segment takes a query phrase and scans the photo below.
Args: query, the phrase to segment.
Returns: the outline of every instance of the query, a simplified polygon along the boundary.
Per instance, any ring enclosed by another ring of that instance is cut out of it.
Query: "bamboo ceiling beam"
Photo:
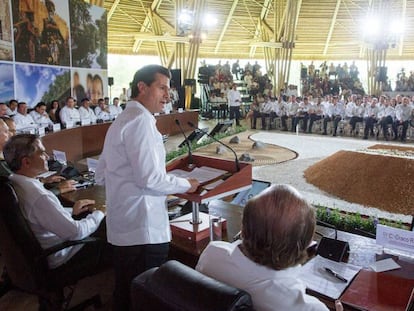
[[[331,22],[329,30],[325,44],[323,55],[326,55],[329,47],[329,43],[330,43],[335,25],[341,2],[341,0],[337,0],[337,1],[333,16],[331,20]]]
[[[233,16],[235,10],[238,4],[238,0],[233,0],[232,6],[227,16],[227,18],[223,28],[220,34],[219,38],[215,47],[214,53],[217,54],[220,48],[221,43],[227,30]]]

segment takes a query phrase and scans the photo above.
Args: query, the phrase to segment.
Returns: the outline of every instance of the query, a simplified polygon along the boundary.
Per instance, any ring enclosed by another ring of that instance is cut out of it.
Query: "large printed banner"
[[[61,101],[70,95],[80,100],[86,96],[96,103],[98,98],[107,96],[107,34],[106,9],[91,5],[81,0],[0,0],[0,65],[0,102],[7,102],[12,98],[27,102],[29,107],[33,107],[40,101],[48,102],[53,99]]]

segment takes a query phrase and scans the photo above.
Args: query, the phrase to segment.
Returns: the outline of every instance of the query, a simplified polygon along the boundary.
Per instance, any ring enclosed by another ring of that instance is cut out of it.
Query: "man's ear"
[[[137,86],[138,86],[139,93],[142,94],[145,90],[147,86],[143,81],[139,81],[141,82],[138,82]]]
[[[26,156],[27,157],[23,157],[21,161],[21,168],[27,168],[29,167],[31,163],[31,159],[30,158]]]

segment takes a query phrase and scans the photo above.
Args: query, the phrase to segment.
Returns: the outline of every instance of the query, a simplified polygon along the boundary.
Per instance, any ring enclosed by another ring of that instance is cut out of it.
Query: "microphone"
[[[197,131],[202,133],[213,139],[215,141],[222,145],[231,151],[234,155],[235,159],[236,171],[240,171],[240,167],[238,158],[236,153],[233,148],[232,148],[226,144],[217,139],[213,136],[211,135],[207,132],[197,127],[191,122],[190,121],[186,123],[188,124],[188,125]]]
[[[334,229],[335,231],[335,239],[330,238],[323,236],[319,243],[317,250],[317,254],[323,257],[339,262],[343,260],[347,256],[349,252],[349,243],[344,241],[338,240],[337,237],[337,230],[336,226],[327,223],[319,220],[317,220],[317,225],[319,225]]]
[[[179,128],[185,139],[185,142],[188,148],[188,167],[191,168],[194,166],[193,162],[192,151],[191,144],[188,139],[188,138],[185,133],[181,125],[179,120],[177,119],[175,119],[175,122]]]

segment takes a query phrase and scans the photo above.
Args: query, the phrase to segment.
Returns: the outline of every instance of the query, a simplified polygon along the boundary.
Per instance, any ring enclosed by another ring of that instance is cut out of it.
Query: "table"
[[[107,122],[96,124],[76,127],[47,134],[41,138],[42,142],[45,147],[48,154],[52,154],[53,150],[65,151],[67,160],[68,161],[75,164],[82,159],[99,155],[102,151],[107,131],[112,122]],[[180,128],[176,125],[175,120],[179,120],[184,131],[189,131],[193,129],[187,123],[192,122],[197,128],[198,124],[198,110],[187,110],[180,113],[161,114],[155,117],[157,121],[157,127],[161,134],[166,135],[173,135],[181,133]]]
[[[346,232],[338,231],[338,239],[343,240],[348,242],[350,246],[350,251],[348,259],[348,263],[354,264],[366,268],[372,263],[376,261],[377,254],[382,252],[382,247],[377,245],[374,239]],[[194,268],[200,255],[209,242],[209,238],[198,241],[190,241],[173,235],[171,243],[169,258],[178,260]],[[208,210],[210,214],[219,215],[227,220],[227,229],[223,234],[223,240],[232,241],[234,236],[238,233],[241,227],[242,211],[242,207],[220,200],[214,200],[208,203]],[[73,202],[79,199],[88,198],[95,199],[97,205],[105,204],[105,192],[103,187],[97,185],[84,189],[82,189],[61,195],[66,202]],[[331,237],[335,237],[335,230],[325,227],[317,226],[317,230],[318,234],[314,235],[316,240],[320,240],[320,235]],[[321,295],[316,292],[308,291],[308,293],[317,297],[327,305],[332,310],[334,310],[334,302],[330,299]],[[352,306],[344,305],[344,310],[356,310]],[[182,213],[190,212],[190,208],[183,208]]]

